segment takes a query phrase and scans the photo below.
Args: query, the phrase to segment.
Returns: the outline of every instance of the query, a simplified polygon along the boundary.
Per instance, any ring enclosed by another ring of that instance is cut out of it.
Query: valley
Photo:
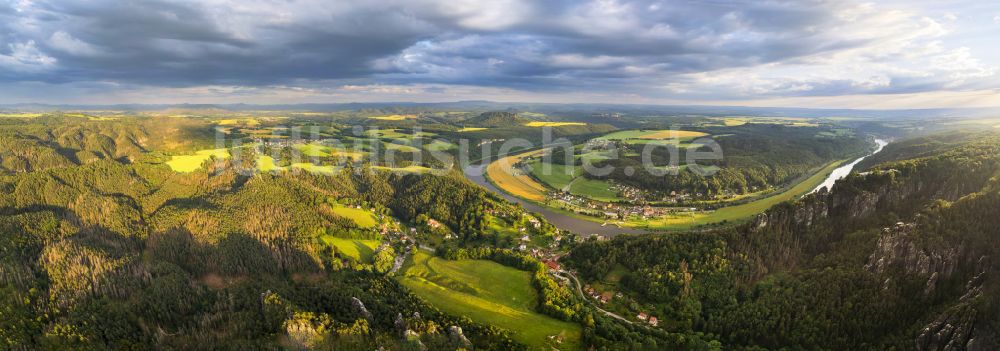
[[[671,349],[827,344],[849,346],[844,330],[822,335],[788,324],[781,339],[767,339],[765,330],[752,328],[757,313],[771,313],[776,321],[803,306],[817,306],[821,314],[846,308],[819,286],[850,286],[839,292],[873,315],[852,312],[810,329],[865,328],[875,331],[865,341],[888,347],[903,345],[922,327],[947,328],[915,321],[933,313],[904,306],[914,285],[927,286],[939,309],[953,309],[958,302],[988,311],[990,306],[955,298],[976,267],[937,272],[947,284],[921,274],[896,276],[894,255],[982,257],[987,251],[962,251],[932,240],[916,252],[894,253],[895,243],[922,240],[914,228],[940,232],[916,212],[958,217],[951,206],[965,208],[990,199],[994,135],[942,129],[931,136],[886,135],[827,119],[657,117],[626,122],[539,113],[460,112],[434,113],[416,110],[337,113],[190,113],[182,117],[135,114],[43,114],[0,125],[8,150],[0,164],[0,225],[6,252],[0,273],[3,289],[34,304],[7,303],[8,309],[42,322],[17,328],[32,338],[77,347],[99,342],[45,333],[42,325],[79,325],[92,318],[120,318],[79,332],[93,337],[123,330],[145,339],[152,332],[136,327],[150,322],[184,337],[166,337],[160,341],[181,348],[203,343],[198,318],[220,318],[227,322],[210,327],[211,334],[233,343],[244,330],[267,330],[253,336],[252,344],[366,349],[370,346],[541,350],[614,349],[624,341]],[[674,166],[693,152],[710,152],[715,144],[722,156]],[[900,279],[890,290],[877,290],[876,277]],[[546,132],[565,142],[545,148]],[[611,172],[595,174],[587,168],[613,168]],[[244,307],[218,307],[227,300]],[[814,191],[835,182],[833,191]],[[45,302],[30,289],[45,291]],[[896,321],[876,327],[873,320]],[[633,166],[631,175],[616,170]],[[979,315],[954,312],[968,319]]]

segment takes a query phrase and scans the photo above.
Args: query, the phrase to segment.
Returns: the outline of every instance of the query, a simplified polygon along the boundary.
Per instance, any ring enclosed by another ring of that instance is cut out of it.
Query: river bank
[[[812,193],[825,186],[829,188],[838,180],[849,174],[857,164],[866,158],[881,151],[888,142],[876,138],[877,148],[870,154],[846,164],[847,160],[830,163],[802,181],[777,194],[744,204],[725,207],[714,211],[694,212],[635,222],[633,226],[620,226],[612,222],[601,223],[596,219],[592,220],[553,209],[512,195],[500,189],[487,178],[486,171],[487,165],[468,166],[464,171],[465,176],[471,181],[512,202],[520,204],[527,210],[541,214],[548,221],[560,229],[583,235],[598,234],[608,236],[614,236],[622,234],[641,234],[658,231],[689,230],[706,224],[730,223],[747,219],[780,202],[792,200],[806,194]]]

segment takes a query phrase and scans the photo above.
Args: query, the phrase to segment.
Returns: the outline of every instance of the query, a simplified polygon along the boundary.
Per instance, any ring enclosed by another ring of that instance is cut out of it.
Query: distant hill
[[[115,104],[107,105],[23,103],[19,104],[0,104],[0,110],[31,112],[43,112],[64,110],[158,111],[170,108],[176,108],[192,110],[217,109],[232,111],[301,111],[328,112],[367,109],[393,109],[414,114],[427,111],[493,111],[506,110],[529,111],[553,115],[586,115],[601,113],[647,116],[681,116],[688,115],[711,116],[777,116],[822,118],[829,117],[883,118],[901,119],[994,117],[1000,115],[1000,108],[953,108],[885,110],[863,109],[829,109],[807,108],[689,105],[662,105],[579,103],[564,104],[556,103],[531,103],[476,101],[457,101],[432,103],[404,102],[333,103],[285,104]]]
[[[473,124],[478,126],[499,127],[507,127],[523,125],[529,121],[521,117],[517,113],[507,112],[486,112],[478,116],[471,118],[466,121],[469,124]]]

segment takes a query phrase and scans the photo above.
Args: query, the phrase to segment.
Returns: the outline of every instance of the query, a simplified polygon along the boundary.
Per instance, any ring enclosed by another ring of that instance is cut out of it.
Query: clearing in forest
[[[453,315],[467,317],[478,323],[493,325],[510,330],[514,339],[529,346],[532,350],[575,350],[580,349],[581,328],[577,324],[562,321],[534,312],[538,297],[531,283],[531,273],[504,266],[496,262],[484,260],[464,260],[452,261],[432,256],[424,251],[417,251],[412,257],[408,258],[397,279],[412,292],[440,310]],[[549,336],[560,336],[563,342],[557,343]]]

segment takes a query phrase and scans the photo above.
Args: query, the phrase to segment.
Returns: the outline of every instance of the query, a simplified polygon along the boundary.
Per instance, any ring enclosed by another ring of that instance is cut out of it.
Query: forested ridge
[[[432,348],[520,349],[505,331],[441,313],[404,290],[397,282],[384,276],[386,260],[378,255],[374,264],[357,261],[320,242],[317,237],[379,238],[381,228],[364,228],[330,211],[330,204],[355,204],[371,210],[388,225],[390,214],[412,223],[420,216],[434,218],[452,231],[467,234],[469,241],[484,240],[481,221],[485,212],[513,215],[521,211],[455,175],[437,176],[402,175],[359,166],[328,177],[303,172],[279,174],[239,172],[243,165],[224,160],[189,174],[172,172],[155,154],[165,146],[138,121],[123,123],[72,123],[41,121],[59,126],[48,130],[37,125],[17,126],[5,130],[15,136],[4,150],[17,155],[0,180],[0,349],[149,349],[265,349],[309,347],[315,349],[397,349]],[[406,330],[420,336],[415,340],[404,338]]]
[[[704,332],[715,336],[729,349],[850,349],[987,350],[1000,345],[1000,303],[996,239],[1000,232],[998,180],[1000,173],[1000,138],[994,134],[939,135],[890,145],[885,156],[865,174],[853,174],[837,184],[832,192],[822,192],[773,208],[744,226],[707,232],[637,237],[620,237],[608,242],[588,242],[577,247],[562,261],[577,269],[586,280],[600,280],[618,265],[628,270],[619,285],[646,305],[676,332]]]

